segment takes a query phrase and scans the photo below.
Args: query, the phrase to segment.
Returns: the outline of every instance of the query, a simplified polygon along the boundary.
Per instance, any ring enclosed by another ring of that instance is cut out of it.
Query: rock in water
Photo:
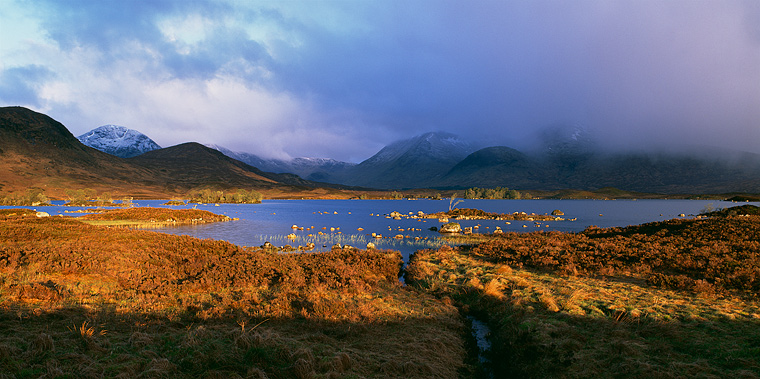
[[[459,223],[451,222],[441,226],[439,229],[439,233],[443,234],[454,233],[460,233],[462,230],[461,226]]]

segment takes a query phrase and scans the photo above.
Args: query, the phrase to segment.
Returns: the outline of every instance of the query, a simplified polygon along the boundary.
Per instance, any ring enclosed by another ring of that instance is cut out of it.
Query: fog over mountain
[[[760,154],[760,2],[751,0],[696,1],[688,0],[649,1],[543,0],[485,1],[387,1],[289,1],[273,2],[217,1],[102,1],[5,0],[0,8],[0,105],[21,105],[52,116],[80,136],[96,125],[111,123],[137,128],[165,147],[196,140],[268,158],[323,157],[359,164],[392,142],[435,131],[459,134],[483,146],[506,146],[526,153],[541,142],[544,127],[555,125],[581,125],[593,135],[597,145],[610,152],[649,150],[668,152],[691,146],[710,146]]]

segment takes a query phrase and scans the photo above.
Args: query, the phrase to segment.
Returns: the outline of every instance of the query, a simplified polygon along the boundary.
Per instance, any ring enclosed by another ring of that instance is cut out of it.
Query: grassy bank
[[[415,252],[407,269],[407,283],[444,299],[451,299],[458,307],[487,321],[492,330],[493,347],[491,360],[496,377],[694,377],[759,377],[760,373],[760,306],[757,296],[757,277],[760,273],[760,245],[757,241],[760,223],[758,216],[731,216],[723,218],[670,221],[626,228],[592,229],[582,233],[535,233],[494,236],[476,245],[458,250],[445,248]]]
[[[256,378],[411,377],[446,377],[469,376],[474,372],[466,360],[465,329],[457,309],[426,294],[406,289],[397,282],[401,261],[399,253],[386,251],[340,250],[319,254],[272,254],[223,242],[128,229],[107,229],[64,218],[53,217],[41,218],[8,211],[0,221],[0,372],[20,378],[69,376],[84,377],[252,377]]]
[[[208,211],[193,209],[173,209],[142,207],[134,208],[111,210],[106,210],[100,213],[96,213],[84,215],[77,219],[90,225],[113,226],[123,226],[143,228],[160,227],[171,225],[202,224],[207,223],[231,221],[233,219],[224,215],[218,215]]]

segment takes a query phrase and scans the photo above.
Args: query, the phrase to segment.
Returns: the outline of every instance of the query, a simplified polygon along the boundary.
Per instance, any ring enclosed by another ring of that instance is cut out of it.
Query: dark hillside
[[[217,150],[209,148],[198,143],[190,142],[162,149],[151,151],[128,160],[140,166],[157,171],[171,178],[172,182],[166,185],[186,187],[215,186],[232,187],[238,186],[249,187],[254,185],[260,188],[269,188],[279,186],[283,184],[313,187],[313,183],[301,179],[295,175],[267,173],[242,162],[228,157]]]
[[[545,169],[524,154],[514,149],[503,146],[495,146],[479,150],[469,155],[450,170],[439,184],[443,187],[458,188],[467,188],[472,187],[471,183],[477,183],[477,186],[484,187],[535,188],[539,188],[546,180]]]
[[[279,194],[306,191],[318,188],[318,184],[306,181],[294,175],[267,173],[196,143],[188,143],[164,149],[155,150],[134,158],[122,159],[86,146],[74,137],[62,124],[47,116],[22,107],[0,107],[0,190],[4,192],[24,191],[36,186],[52,197],[65,197],[66,190],[73,189],[90,188],[98,192],[110,192],[116,195],[151,197],[162,197],[184,195],[189,191],[200,187],[204,188],[233,189],[237,188],[275,191]]]
[[[38,187],[42,188],[51,187],[67,188],[88,186],[95,187],[112,186],[122,182],[142,182],[154,174],[143,168],[131,165],[120,159],[83,145],[60,123],[45,115],[20,107],[0,107],[0,177],[5,190],[10,191],[21,188]]]

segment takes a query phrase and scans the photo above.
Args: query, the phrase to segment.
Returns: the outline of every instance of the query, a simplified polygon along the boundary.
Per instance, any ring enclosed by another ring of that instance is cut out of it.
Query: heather
[[[539,269],[547,269],[570,275],[582,275],[631,276],[656,285],[702,292],[741,290],[751,294],[760,293],[760,229],[760,217],[729,216],[698,219],[677,219],[622,228],[590,228],[580,233],[543,232],[522,234],[506,233],[473,247],[472,253],[511,267],[525,267]]]
[[[542,232],[471,237],[472,245],[454,249],[448,247],[419,251],[412,256],[406,271],[406,280],[409,285],[453,303],[464,312],[483,319],[491,329],[491,367],[496,377],[746,377],[760,377],[760,303],[757,298],[758,252],[757,238],[760,221],[756,216],[730,216],[687,220],[682,219],[622,228],[601,229],[591,228],[581,233]]]
[[[425,294],[409,290],[397,282],[402,258],[396,251],[341,249],[319,254],[275,254],[259,249],[245,248],[225,242],[128,229],[109,229],[59,217],[39,218],[17,214],[0,220],[0,371],[17,377],[66,376],[89,377],[256,377],[260,378],[365,377],[452,377],[471,373],[463,337],[466,332],[456,309]]]
[[[136,207],[124,209],[108,210],[101,213],[95,213],[82,216],[80,219],[84,221],[98,221],[125,222],[131,221],[145,223],[154,223],[193,224],[214,222],[231,221],[230,217],[223,215],[218,215],[208,211],[193,209],[170,209],[146,207]]]

